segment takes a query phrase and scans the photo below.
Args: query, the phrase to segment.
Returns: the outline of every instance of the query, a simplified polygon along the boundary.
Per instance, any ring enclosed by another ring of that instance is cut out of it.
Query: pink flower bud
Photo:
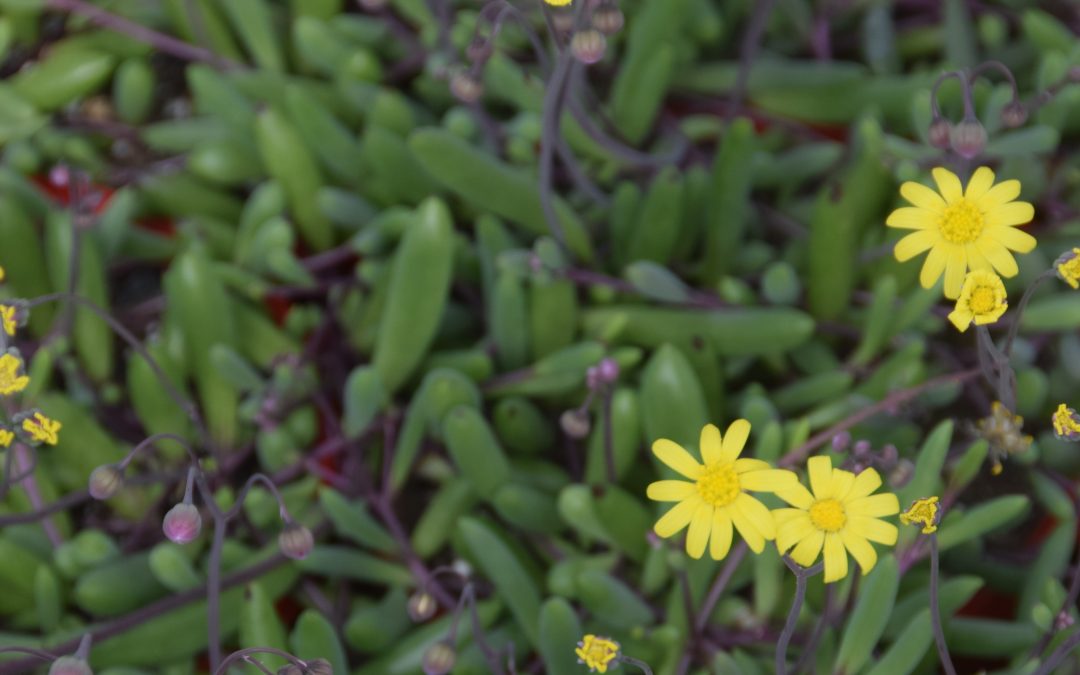
[[[1002,122],[1007,126],[1013,128],[1021,126],[1026,122],[1028,115],[1027,109],[1019,100],[1014,100],[1005,106],[1001,113]]]
[[[950,138],[953,149],[958,155],[967,159],[971,159],[982,153],[987,141],[987,134],[982,124],[977,119],[969,118],[962,121],[953,128]]]
[[[611,35],[620,31],[624,24],[624,18],[623,14],[617,5],[612,2],[603,2],[594,12],[592,18],[592,26],[606,35]]]
[[[279,547],[284,555],[293,559],[300,560],[306,557],[314,547],[313,535],[309,529],[298,523],[292,522],[287,524],[279,535]]]
[[[166,515],[163,521],[163,530],[168,539],[179,544],[191,543],[201,532],[202,519],[197,508],[190,504],[182,503],[174,506]]]
[[[928,131],[928,140],[933,147],[940,149],[946,149],[950,147],[952,130],[952,126],[948,120],[940,117],[932,121]]]
[[[603,58],[606,48],[606,39],[601,31],[590,29],[576,33],[571,40],[571,51],[577,60],[585,64],[593,64],[598,62]]]

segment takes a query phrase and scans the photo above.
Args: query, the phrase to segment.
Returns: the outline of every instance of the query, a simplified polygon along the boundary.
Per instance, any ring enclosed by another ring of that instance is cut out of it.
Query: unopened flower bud
[[[600,31],[592,29],[576,32],[571,41],[571,51],[577,60],[585,64],[593,64],[598,62],[603,58],[606,48],[606,39]]]
[[[181,503],[174,506],[166,515],[163,521],[163,531],[167,538],[175,543],[186,544],[194,540],[199,534],[201,530],[202,520],[198,509],[190,503]]]
[[[553,13],[552,20],[552,24],[558,33],[563,34],[570,32],[574,26],[574,17],[572,12],[566,11],[557,11]]]
[[[450,91],[456,98],[465,103],[472,103],[477,101],[483,93],[483,86],[479,81],[469,74],[465,72],[457,72],[451,77],[450,84]]]
[[[1074,620],[1068,611],[1062,611],[1055,617],[1054,626],[1056,630],[1061,631],[1065,630],[1072,626],[1075,622]]]
[[[618,6],[613,2],[603,2],[594,12],[592,18],[592,24],[594,28],[607,35],[611,35],[620,31],[624,24],[624,16]]]
[[[1001,117],[1002,121],[1006,126],[1014,128],[1022,125],[1026,122],[1028,114],[1027,108],[1018,100],[1014,100],[1005,106],[1001,113]]]
[[[889,477],[889,484],[895,488],[900,488],[906,485],[912,479],[914,472],[914,465],[909,459],[901,459],[891,473]]]
[[[949,148],[951,143],[952,127],[951,123],[946,118],[938,117],[932,121],[928,131],[928,139],[931,145],[936,148],[943,149]]]
[[[371,12],[377,12],[383,9],[387,4],[387,0],[359,0],[359,4],[362,9]]]
[[[609,357],[604,357],[596,367],[599,379],[605,383],[612,383],[617,379],[620,373],[620,369],[617,361]]]
[[[889,466],[893,465],[899,460],[898,451],[895,445],[890,443],[884,446],[881,450],[881,458],[884,463]]]
[[[466,55],[469,60],[473,62],[481,62],[485,61],[492,55],[493,51],[491,41],[478,37],[470,43],[466,49]]]
[[[852,438],[850,433],[845,430],[833,436],[831,443],[832,449],[837,452],[841,452],[847,449],[851,442]]]
[[[456,655],[453,647],[445,642],[437,642],[429,647],[424,655],[422,664],[424,675],[445,675],[453,669],[456,659]]]
[[[109,499],[117,493],[123,484],[123,472],[115,465],[101,465],[94,469],[90,476],[88,483],[89,493],[94,499],[101,500]]]
[[[410,597],[407,604],[407,610],[408,614],[413,621],[417,623],[425,622],[433,616],[437,608],[437,604],[434,598],[430,593],[424,592],[417,592]]]
[[[871,445],[869,441],[864,439],[861,439],[855,443],[852,451],[855,456],[866,456],[871,450]]]
[[[51,675],[93,675],[93,671],[84,659],[72,656],[64,656],[53,661],[48,672]]]
[[[328,660],[321,658],[320,658],[307,662],[307,666],[305,669],[305,675],[333,675],[333,668]]]
[[[312,532],[306,527],[296,522],[289,522],[279,535],[278,541],[282,553],[289,558],[300,560],[306,557],[314,547],[314,540]]]
[[[967,159],[971,159],[982,153],[987,141],[987,134],[985,129],[979,121],[973,118],[966,118],[953,128],[950,139],[953,150],[959,155]]]
[[[575,439],[580,439],[584,438],[589,434],[591,427],[591,423],[587,412],[581,409],[576,408],[565,411],[560,417],[560,426],[566,435]]]

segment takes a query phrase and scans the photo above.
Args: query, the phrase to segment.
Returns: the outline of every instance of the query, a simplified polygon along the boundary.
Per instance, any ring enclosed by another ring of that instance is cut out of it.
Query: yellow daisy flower
[[[32,417],[28,417],[22,421],[21,429],[25,432],[35,441],[39,443],[45,443],[49,445],[56,445],[58,442],[58,433],[62,426],[60,422],[55,420],[51,420],[40,412],[35,412]]]
[[[1055,268],[1058,276],[1072,288],[1075,290],[1080,288],[1080,248],[1074,248],[1058,258],[1055,262]]]
[[[808,459],[808,473],[813,494],[800,483],[791,489],[778,491],[777,495],[794,507],[773,510],[777,526],[777,546],[782,554],[791,550],[790,557],[802,567],[812,567],[822,550],[824,557],[824,582],[830,583],[846,577],[848,570],[847,551],[855,558],[865,575],[876,565],[877,555],[870,541],[894,546],[899,531],[896,526],[878,519],[899,513],[899,504],[896,495],[891,493],[871,494],[883,484],[877,471],[869,467],[857,475],[851,472],[833,468],[829,457],[818,456]]]
[[[10,395],[23,391],[31,380],[28,376],[21,374],[23,364],[21,359],[14,355],[9,353],[5,353],[0,358],[0,395]]]
[[[9,448],[15,437],[10,430],[6,429],[0,428],[0,448]]]
[[[963,333],[973,321],[978,326],[996,322],[1007,309],[1006,291],[1002,280],[995,273],[985,270],[975,270],[966,275],[962,289],[954,310],[948,315],[948,319]]]
[[[1058,439],[1069,441],[1076,441],[1080,440],[1080,414],[1062,402],[1052,417],[1052,423],[1055,435]]]
[[[557,6],[566,6],[571,4],[572,0],[544,0],[548,5]]]
[[[589,667],[590,672],[597,671],[605,674],[610,663],[618,657],[620,645],[610,639],[588,634],[576,645],[575,654],[579,657],[579,662]]]
[[[700,440],[701,464],[682,447],[669,439],[660,439],[653,444],[652,451],[663,463],[692,481],[662,480],[648,485],[647,496],[654,501],[680,502],[660,518],[654,526],[655,533],[662,537],[670,537],[689,525],[685,551],[693,558],[701,559],[708,543],[710,555],[714,560],[724,559],[731,547],[734,526],[755,553],[762,552],[766,540],[773,540],[776,535],[775,521],[766,506],[745,491],[773,492],[798,486],[797,476],[791,471],[771,468],[766,461],[739,457],[749,436],[751,425],[747,420],[741,419],[733,422],[722,437],[718,428],[710,423],[701,430]]]
[[[938,167],[931,171],[939,192],[918,183],[906,181],[900,188],[901,195],[914,206],[898,208],[887,217],[886,224],[891,227],[915,230],[897,242],[894,251],[897,260],[903,262],[929,250],[920,275],[920,284],[930,289],[944,273],[946,298],[956,299],[959,295],[967,270],[995,270],[1006,279],[1019,273],[1011,251],[1029,253],[1036,245],[1035,238],[1015,227],[1032,221],[1035,212],[1031,204],[1014,200],[1020,195],[1020,181],[1010,179],[994,186],[995,174],[987,167],[977,168],[964,190],[958,177],[946,169]]]
[[[14,336],[17,328],[16,307],[8,305],[4,305],[0,304],[0,319],[4,332],[9,336]]]
[[[922,525],[922,534],[930,534],[936,532],[940,508],[938,496],[931,497],[915,500],[910,507],[899,516],[902,523],[908,525]]]

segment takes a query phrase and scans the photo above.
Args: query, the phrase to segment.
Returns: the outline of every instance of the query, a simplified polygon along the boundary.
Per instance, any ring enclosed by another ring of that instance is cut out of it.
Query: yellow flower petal
[[[901,207],[894,210],[886,219],[886,226],[903,229],[924,230],[930,228],[934,228],[938,217],[936,213],[932,211],[915,207]]]
[[[855,474],[849,471],[838,469],[833,469],[833,492],[832,497],[842,502],[844,501],[853,485],[855,478]]]
[[[882,485],[882,479],[876,469],[872,468],[866,468],[857,475],[845,501],[849,501],[865,497],[871,494]]]
[[[923,288],[928,289],[932,288],[941,277],[945,269],[947,258],[947,247],[943,246],[939,246],[931,249],[925,260],[920,272],[920,284]]]
[[[710,466],[720,461],[721,457],[722,444],[720,430],[714,424],[708,424],[703,427],[701,431],[699,444],[702,458],[706,466]]]
[[[714,506],[702,502],[693,515],[688,530],[686,542],[686,550],[689,556],[695,559],[701,559],[707,546],[712,526]]]
[[[777,534],[776,541],[778,550],[782,553],[786,552],[799,542],[817,532],[806,512],[798,509],[779,509],[774,511],[774,517],[777,521]],[[781,516],[778,511],[790,511],[797,515],[787,516]]]
[[[942,167],[932,168],[932,175],[939,189],[941,195],[947,203],[951,203],[959,201],[963,198],[963,188],[958,176],[952,172]]]
[[[877,555],[872,545],[864,538],[852,532],[848,528],[839,533],[846,549],[850,552],[852,556],[857,562],[864,576],[873,568],[877,561]]]
[[[811,567],[815,562],[824,544],[825,534],[823,531],[815,529],[810,535],[802,539],[789,555],[795,562],[804,567]]]
[[[659,536],[665,538],[672,536],[688,525],[698,507],[703,503],[701,499],[696,497],[682,501],[665,513],[654,525],[654,532]]]
[[[740,486],[745,490],[771,492],[775,492],[781,489],[789,488],[798,482],[797,475],[790,471],[782,469],[766,469],[747,472],[739,475]]]
[[[989,227],[983,232],[984,237],[998,241],[1008,249],[1021,253],[1027,253],[1034,249],[1037,243],[1035,238],[1022,230],[1009,226],[998,226],[996,227]]]
[[[973,174],[968,183],[964,195],[968,199],[976,202],[987,193],[987,192],[993,185],[995,179],[995,175],[993,171],[987,167],[979,167]]]
[[[847,554],[841,537],[836,533],[828,533],[825,537],[823,550],[824,554],[824,583],[831,583],[840,580],[847,575],[848,567]]]
[[[894,248],[894,255],[898,261],[904,262],[928,250],[941,241],[940,233],[932,229],[925,229],[908,234],[897,242]]]
[[[998,184],[989,189],[985,194],[976,201],[976,206],[981,210],[985,212],[998,208],[1014,200],[1020,195],[1021,189],[1021,185],[1018,180],[1012,179]]]
[[[1034,216],[1034,208],[1030,203],[1024,202],[1012,202],[997,207],[993,210],[986,213],[984,217],[986,227],[992,227],[1018,225],[1026,224],[1032,220]]]
[[[1002,276],[1007,278],[1015,276],[1019,271],[1016,261],[1003,244],[987,237],[983,237],[975,242],[975,246],[978,250],[991,264],[996,271]]]
[[[849,516],[845,529],[855,535],[862,537],[871,541],[888,545],[895,545],[898,535],[898,529],[895,525],[873,518],[862,516]]]
[[[754,553],[760,553],[764,550],[765,539],[755,526],[752,521],[748,518],[737,508],[735,502],[731,505],[725,508],[727,512],[739,533]]]
[[[900,194],[912,204],[917,207],[939,213],[945,209],[946,203],[939,194],[928,187],[916,182],[906,182],[901,185],[900,190]]]
[[[743,492],[735,501],[732,506],[750,521],[760,534],[767,540],[773,540],[776,536],[776,527],[773,515],[759,500]]]
[[[961,332],[965,332],[974,319],[974,315],[971,312],[959,309],[955,309],[947,315],[948,320]]]
[[[767,470],[771,468],[771,465],[767,462],[761,460],[749,458],[740,458],[735,461],[734,467],[737,474],[741,474],[752,471]]]
[[[895,494],[883,493],[849,501],[844,505],[849,514],[872,517],[882,517],[898,514],[900,510],[898,499]]]
[[[814,497],[819,500],[828,498],[832,496],[832,466],[831,459],[826,456],[816,456],[809,459],[807,465],[809,478]]]
[[[967,270],[967,259],[965,247],[960,246],[953,246],[948,252],[948,256],[945,273],[945,280],[944,293],[947,298],[952,299],[959,297]]]
[[[701,475],[702,466],[683,447],[667,439],[659,439],[653,443],[652,450],[658,459],[672,469],[686,477],[695,480]]]
[[[740,455],[750,434],[751,428],[749,421],[742,419],[738,419],[731,423],[723,435],[722,452],[722,460],[730,462],[734,462]]]
[[[814,496],[800,483],[776,492],[776,495],[789,504],[801,509],[809,509],[814,503]]]
[[[732,543],[733,535],[732,521],[726,508],[714,508],[709,547],[710,557],[714,560],[721,560],[725,558],[729,551]]]
[[[653,482],[647,487],[647,497],[652,500],[662,502],[681,501],[690,497],[696,493],[696,487],[694,483],[676,480],[665,480]]]

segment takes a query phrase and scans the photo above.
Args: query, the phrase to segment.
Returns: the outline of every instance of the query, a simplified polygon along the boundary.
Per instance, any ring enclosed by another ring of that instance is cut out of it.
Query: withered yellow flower
[[[937,496],[933,496],[915,500],[910,507],[899,516],[901,523],[909,525],[922,525],[922,534],[929,534],[937,531],[937,525],[939,521],[939,500]]]

